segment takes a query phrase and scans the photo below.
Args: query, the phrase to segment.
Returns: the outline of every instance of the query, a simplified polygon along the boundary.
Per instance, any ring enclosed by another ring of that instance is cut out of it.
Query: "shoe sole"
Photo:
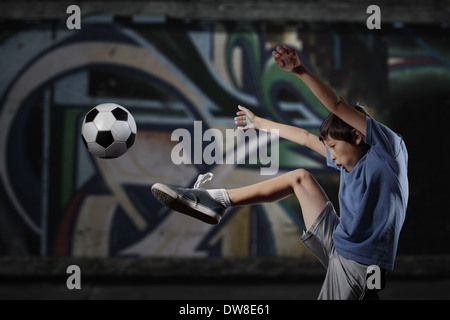
[[[178,193],[164,185],[159,183],[157,183],[152,186],[151,190],[156,199],[169,208],[176,211],[187,215],[202,221],[209,224],[218,224],[221,218],[221,216],[215,212],[205,207],[195,203],[188,199],[179,195]]]

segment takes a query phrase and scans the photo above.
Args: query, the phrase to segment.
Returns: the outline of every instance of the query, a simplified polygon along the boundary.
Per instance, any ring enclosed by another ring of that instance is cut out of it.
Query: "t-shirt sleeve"
[[[402,138],[400,135],[396,133],[386,126],[378,122],[370,117],[366,116],[366,136],[363,137],[364,142],[370,145],[373,150],[378,154],[380,158],[387,160],[395,159],[398,155],[401,150]]]

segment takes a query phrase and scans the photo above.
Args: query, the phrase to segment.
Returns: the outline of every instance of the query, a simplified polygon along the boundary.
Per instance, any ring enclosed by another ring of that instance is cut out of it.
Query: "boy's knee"
[[[311,178],[311,173],[304,169],[298,169],[293,171],[293,175],[292,176],[293,180],[293,184],[297,184],[298,185],[307,180]]]

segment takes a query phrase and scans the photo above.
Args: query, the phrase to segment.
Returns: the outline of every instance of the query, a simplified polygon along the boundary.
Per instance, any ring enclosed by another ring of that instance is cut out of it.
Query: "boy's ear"
[[[354,137],[354,141],[356,145],[360,145],[363,140],[362,133],[359,131],[355,129],[353,129],[352,132]]]

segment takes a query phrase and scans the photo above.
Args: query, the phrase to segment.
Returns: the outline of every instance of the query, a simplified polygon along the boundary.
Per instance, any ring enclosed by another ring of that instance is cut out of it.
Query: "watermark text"
[[[257,131],[252,129],[245,130],[235,129],[226,129],[225,137],[219,129],[212,128],[208,129],[203,132],[202,121],[194,121],[194,126],[193,133],[186,129],[182,128],[174,130],[171,136],[171,140],[180,142],[171,150],[171,159],[173,163],[177,165],[184,164],[246,164],[246,159],[250,165],[261,164],[260,173],[263,175],[273,175],[278,173],[279,165],[279,132],[275,129],[268,132],[261,130]]]

